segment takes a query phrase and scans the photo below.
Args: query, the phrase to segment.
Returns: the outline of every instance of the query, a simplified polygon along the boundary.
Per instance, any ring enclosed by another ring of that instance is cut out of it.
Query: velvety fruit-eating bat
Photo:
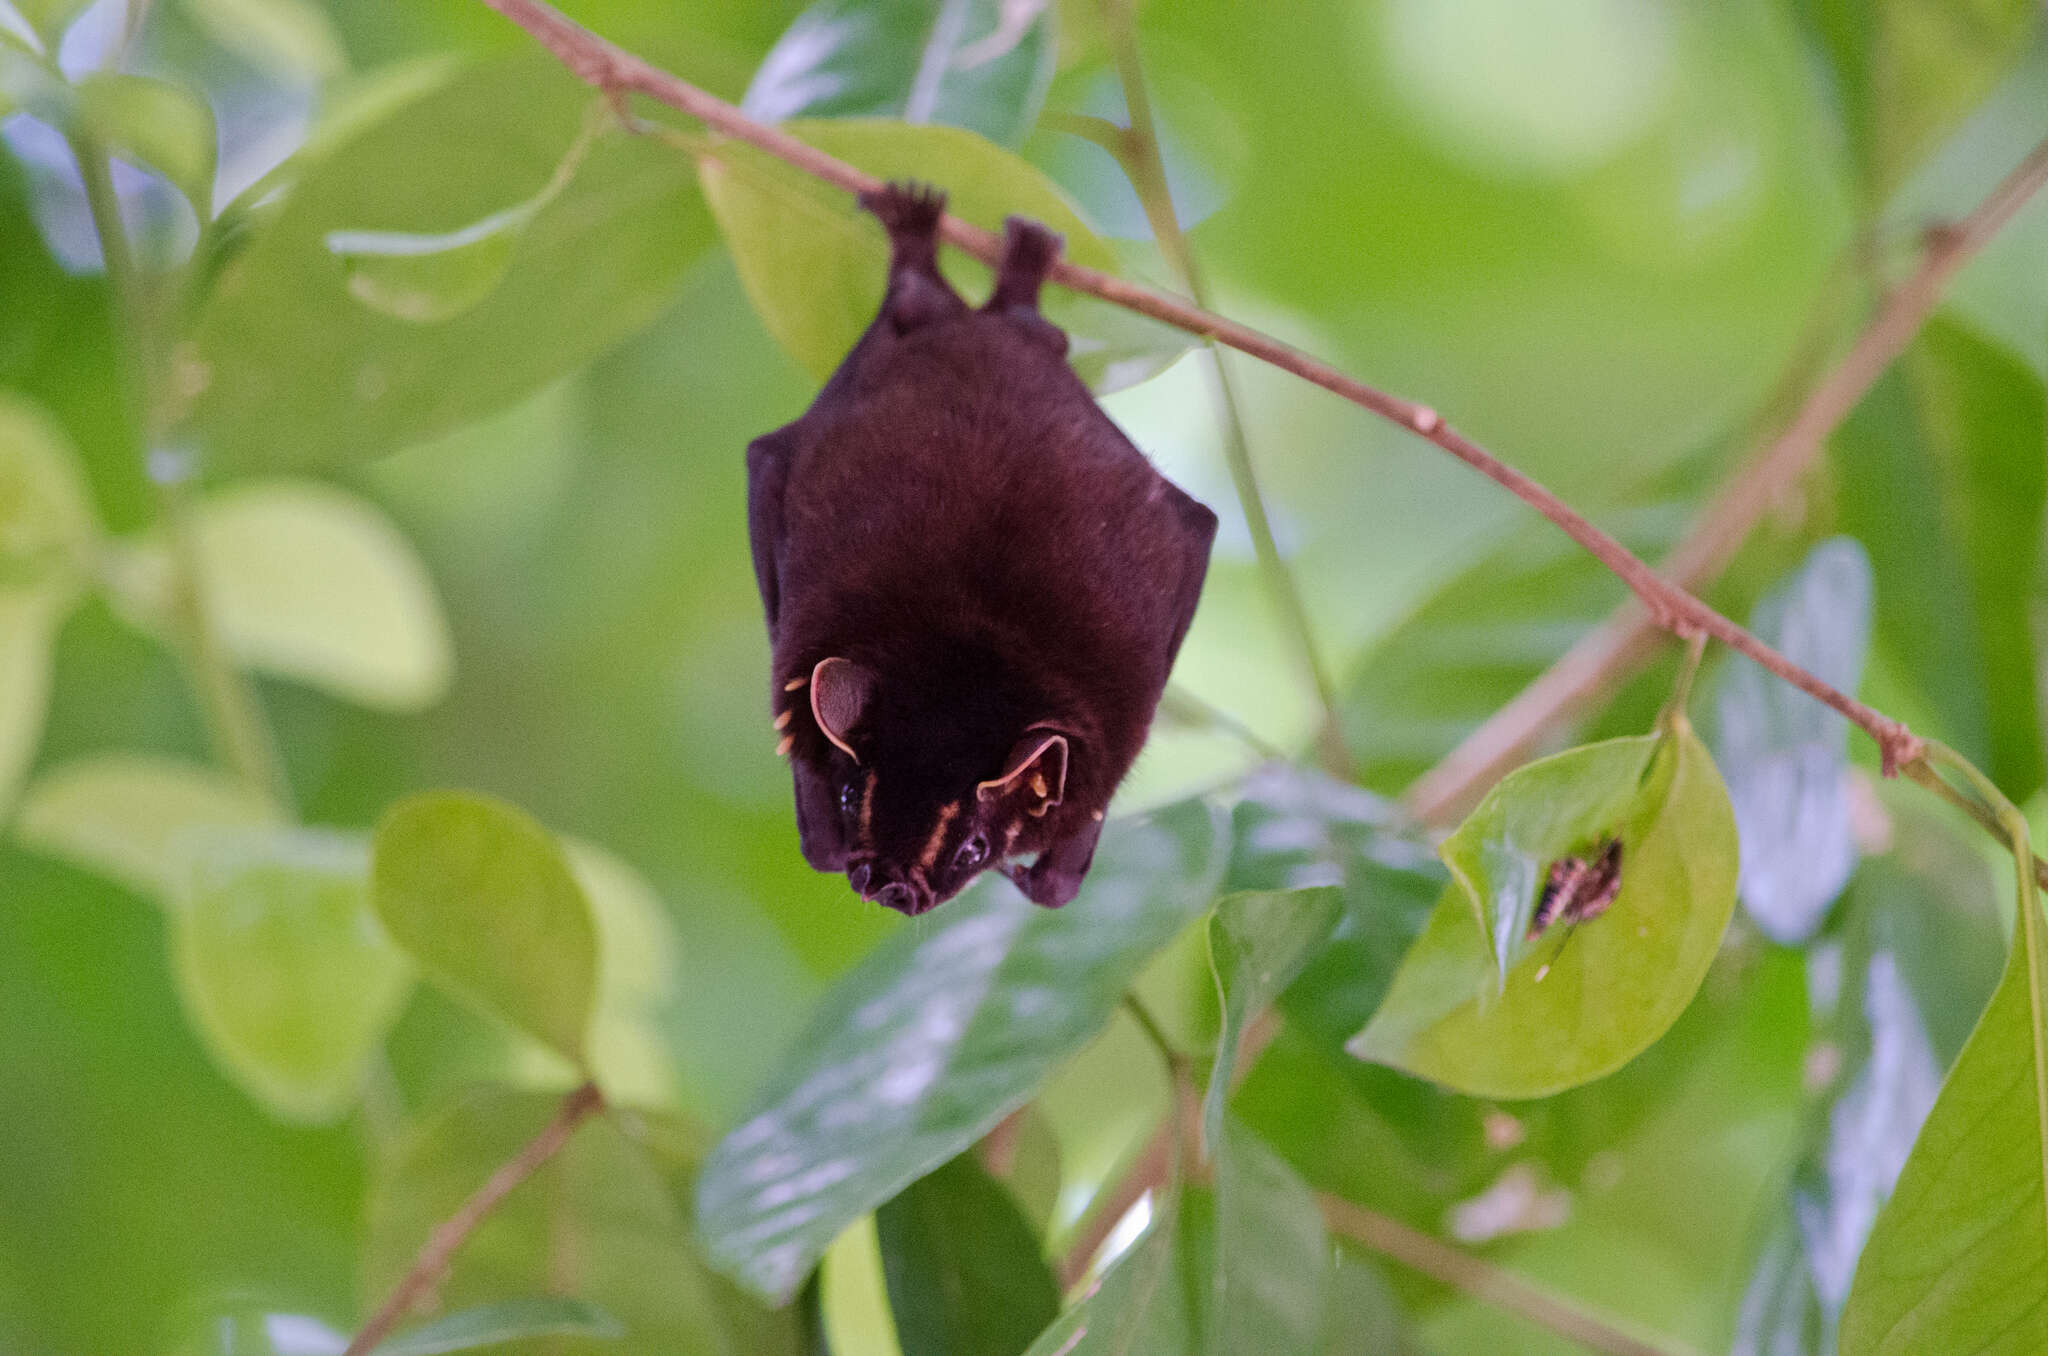
[[[1037,295],[1061,241],[1042,225],[1011,218],[992,296],[971,310],[938,271],[935,244],[944,198],[934,190],[894,185],[861,199],[887,230],[893,252],[881,311],[801,419],[749,445],[749,534],[772,647],[773,722],[792,767],[801,851],[817,871],[844,871],[860,896],[913,915],[949,899],[986,868],[997,865],[1036,903],[1055,907],[1073,899],[1091,862],[1109,798],[1136,758],[1199,597],[1217,519],[1162,477],[1104,414],[1065,361],[1067,336],[1038,312]]]

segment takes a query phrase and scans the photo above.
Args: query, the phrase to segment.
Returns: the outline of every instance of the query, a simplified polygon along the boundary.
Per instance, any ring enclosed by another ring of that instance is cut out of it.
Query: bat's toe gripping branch
[[[1017,309],[1036,313],[1041,286],[1064,246],[1061,236],[1040,223],[1012,215],[1005,221],[1005,248],[994,291],[987,304],[987,310],[998,311]]]

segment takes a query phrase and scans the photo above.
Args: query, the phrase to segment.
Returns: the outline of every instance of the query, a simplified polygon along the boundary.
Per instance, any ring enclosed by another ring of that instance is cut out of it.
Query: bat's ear
[[[978,784],[976,797],[983,801],[1012,796],[1020,797],[1029,815],[1040,817],[1062,801],[1067,776],[1070,748],[1067,735],[1050,726],[1039,725],[1029,728],[1011,751],[1001,776]]]
[[[809,685],[812,713],[817,726],[829,741],[858,762],[849,740],[850,733],[858,724],[871,699],[875,685],[874,675],[861,665],[842,657],[830,657],[818,662],[813,671]]]

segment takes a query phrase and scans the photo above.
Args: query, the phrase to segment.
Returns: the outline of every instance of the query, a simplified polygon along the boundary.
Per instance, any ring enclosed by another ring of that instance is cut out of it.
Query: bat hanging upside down
[[[1136,758],[1199,598],[1217,518],[1161,476],[1098,407],[1066,362],[1067,336],[1038,312],[1038,293],[1061,243],[1040,224],[1011,218],[992,297],[970,310],[936,267],[941,193],[895,184],[861,199],[887,229],[893,253],[881,311],[801,418],[749,445],[749,534],[772,647],[773,722],[791,762],[802,854],[817,871],[844,871],[860,897],[915,915],[949,899],[986,868],[997,865],[1033,902],[1056,907],[1073,899],[1090,865],[1110,797]]]

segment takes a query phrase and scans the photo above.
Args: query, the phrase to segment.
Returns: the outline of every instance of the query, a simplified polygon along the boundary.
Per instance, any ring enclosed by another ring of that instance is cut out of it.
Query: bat
[[[879,313],[801,418],[747,447],[749,536],[771,647],[771,704],[779,751],[790,760],[801,853],[814,870],[845,873],[858,896],[914,916],[945,902],[986,869],[999,868],[1035,903],[1055,908],[1074,898],[1090,866],[1109,799],[1137,756],[1202,591],[1216,515],[1161,476],[1103,412],[1066,362],[1067,335],[1038,311],[1039,290],[1062,241],[1041,224],[1011,217],[992,295],[971,309],[938,271],[936,247],[944,196],[935,189],[894,184],[860,199],[887,231],[892,255]]]

